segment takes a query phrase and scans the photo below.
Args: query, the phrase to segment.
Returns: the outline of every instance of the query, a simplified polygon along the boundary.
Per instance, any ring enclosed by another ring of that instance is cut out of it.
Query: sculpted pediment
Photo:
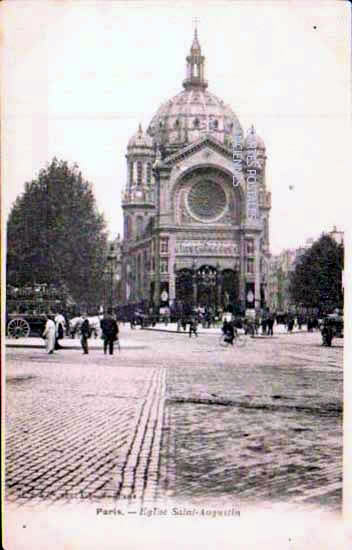
[[[203,137],[164,159],[164,163],[169,166],[172,167],[197,154],[201,153],[201,158],[205,161],[209,159],[213,160],[216,156],[231,160],[232,158],[232,151],[217,140],[213,136],[205,135]]]
[[[170,184],[172,186],[186,174],[195,170],[208,167],[225,173],[244,189],[244,173],[236,167],[232,155],[232,151],[228,149],[211,137],[207,136],[189,146],[184,148],[176,154],[170,156],[163,161],[170,171]]]

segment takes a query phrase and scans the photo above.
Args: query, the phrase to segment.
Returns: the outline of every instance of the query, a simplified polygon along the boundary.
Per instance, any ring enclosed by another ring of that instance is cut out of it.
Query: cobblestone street
[[[122,499],[128,502],[152,502],[156,499],[197,504],[208,502],[218,506],[259,501],[266,502],[315,503],[336,511],[340,509],[342,485],[342,342],[336,339],[332,348],[321,347],[319,333],[281,334],[275,336],[249,339],[243,348],[222,349],[219,345],[217,331],[203,332],[197,339],[171,332],[132,330],[121,327],[121,351],[111,357],[102,355],[100,340],[92,340],[90,354],[82,357],[78,340],[65,340],[63,349],[49,357],[42,348],[12,347],[7,350],[6,449],[6,497],[10,501],[93,499]],[[41,339],[31,339],[28,343],[41,346]]]

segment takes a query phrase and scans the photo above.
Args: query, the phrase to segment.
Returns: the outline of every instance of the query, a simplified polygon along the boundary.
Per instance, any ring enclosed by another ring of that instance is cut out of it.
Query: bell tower
[[[127,163],[127,180],[122,199],[122,205],[124,220],[124,235],[126,240],[135,240],[141,238],[148,223],[151,215],[154,211],[154,190],[152,176],[152,165],[155,155],[151,138],[143,131],[140,123],[137,132],[133,135],[128,144],[126,157]]]

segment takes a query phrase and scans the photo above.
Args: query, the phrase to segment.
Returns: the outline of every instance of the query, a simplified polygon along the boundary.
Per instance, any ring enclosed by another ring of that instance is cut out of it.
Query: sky
[[[270,218],[270,247],[273,254],[303,245],[308,238],[316,238],[336,225],[338,229],[347,230],[351,218],[349,201],[351,149],[350,86],[350,2],[328,1],[276,1],[158,2],[59,0],[52,2],[8,0],[0,5],[2,58],[2,202],[5,221],[17,195],[23,191],[25,182],[33,179],[54,157],[78,164],[83,176],[92,183],[98,209],[104,214],[111,237],[122,234],[121,193],[126,181],[126,149],[128,140],[141,123],[145,129],[161,103],[177,94],[181,90],[196,17],[209,89],[232,107],[246,131],[252,124],[265,142],[267,151],[266,188],[272,192],[272,208]]]

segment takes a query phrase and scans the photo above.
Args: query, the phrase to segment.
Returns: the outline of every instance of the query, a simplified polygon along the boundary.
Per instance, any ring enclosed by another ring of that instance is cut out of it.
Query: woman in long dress
[[[47,319],[43,334],[43,338],[45,338],[46,342],[46,349],[48,354],[52,354],[54,352],[56,337],[56,327],[55,323],[51,318],[47,317]]]

